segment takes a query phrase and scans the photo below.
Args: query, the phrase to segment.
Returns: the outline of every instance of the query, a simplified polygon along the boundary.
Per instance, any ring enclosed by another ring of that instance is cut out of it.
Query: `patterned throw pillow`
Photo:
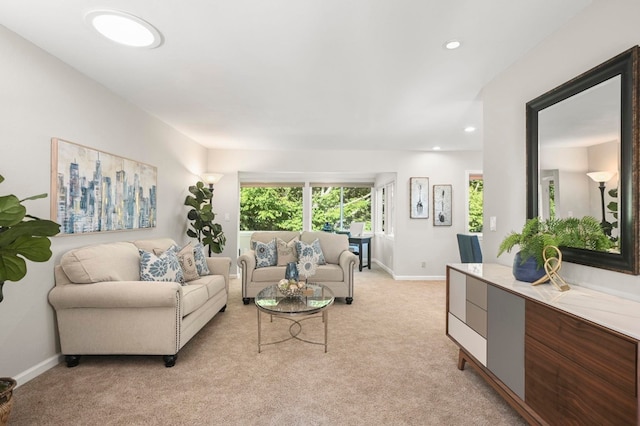
[[[275,239],[268,243],[264,243],[257,241],[255,246],[256,262],[256,268],[266,267],[271,266],[276,266],[277,260],[276,240]]]
[[[291,241],[287,242],[279,238],[276,239],[277,253],[277,266],[286,266],[290,262],[297,262],[298,260],[297,256],[296,243],[299,240],[298,237],[294,237]]]
[[[317,264],[322,265],[327,264],[323,254],[320,243],[318,239],[316,239],[310,244],[305,243],[301,241],[297,241],[296,244],[298,255],[299,258],[303,256],[316,256],[318,261]]]
[[[200,276],[207,275],[211,273],[208,267],[206,260],[207,255],[206,254],[205,248],[199,241],[193,248],[194,253],[195,263],[197,271]]]
[[[184,285],[184,275],[175,250],[168,250],[159,255],[139,249],[140,257],[140,277],[142,281],[150,281],[177,282]]]
[[[184,281],[187,282],[195,280],[201,277],[200,276],[197,271],[195,260],[193,247],[190,242],[177,253],[178,259],[184,275]]]

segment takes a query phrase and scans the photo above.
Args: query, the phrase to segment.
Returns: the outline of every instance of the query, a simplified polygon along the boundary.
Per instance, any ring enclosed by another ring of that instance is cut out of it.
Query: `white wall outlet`
[[[497,229],[497,220],[495,216],[491,216],[490,219],[490,231],[494,231],[494,233]]]
[[[231,221],[230,220],[230,213],[225,213],[224,216],[224,220],[227,222]]]

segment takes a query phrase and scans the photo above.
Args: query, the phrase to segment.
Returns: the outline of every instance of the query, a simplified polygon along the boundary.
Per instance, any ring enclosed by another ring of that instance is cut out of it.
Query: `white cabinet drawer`
[[[487,340],[450,313],[448,313],[448,334],[458,342],[466,351],[477,359],[482,365],[486,366],[487,358]]]

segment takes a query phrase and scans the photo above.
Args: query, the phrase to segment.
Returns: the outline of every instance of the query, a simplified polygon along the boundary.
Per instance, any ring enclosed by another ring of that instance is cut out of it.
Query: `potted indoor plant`
[[[0,303],[3,299],[2,288],[6,281],[19,281],[27,274],[27,265],[25,259],[36,262],[44,262],[50,259],[52,253],[50,248],[51,242],[48,237],[56,235],[59,231],[59,224],[49,220],[43,220],[27,214],[26,208],[22,203],[23,201],[44,198],[48,194],[41,194],[20,200],[14,195],[0,196]],[[6,424],[13,403],[12,396],[13,389],[16,385],[16,380],[3,376],[0,380],[0,425]],[[0,183],[4,181],[4,177],[0,175]]]
[[[514,231],[505,237],[499,247],[498,257],[505,252],[509,252],[517,245],[520,249],[516,254],[513,265],[514,276],[520,281],[533,282],[543,277],[547,273],[544,269],[545,257],[556,257],[556,251],[550,247],[567,247],[580,248],[598,251],[606,251],[611,248],[612,243],[603,231],[600,223],[594,218],[590,216],[586,216],[580,219],[576,218],[569,218],[541,220],[537,217],[527,220],[521,232],[518,233]]]
[[[193,195],[188,195],[185,200],[184,205],[191,207],[186,217],[191,221],[187,234],[190,238],[195,238],[205,246],[209,247],[209,256],[212,252],[217,253],[222,253],[226,240],[220,224],[213,222],[216,216],[212,209],[213,190],[206,187],[202,181],[198,181],[195,186],[189,186],[189,192]]]

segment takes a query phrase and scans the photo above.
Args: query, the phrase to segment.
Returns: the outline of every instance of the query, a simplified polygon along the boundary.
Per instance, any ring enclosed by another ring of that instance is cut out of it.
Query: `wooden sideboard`
[[[640,303],[578,286],[561,293],[549,284],[537,286],[514,280],[510,267],[494,264],[452,264],[447,266],[447,335],[460,347],[458,366],[461,371],[468,363],[512,406],[531,424],[620,425],[640,425],[638,381],[639,377]]]

